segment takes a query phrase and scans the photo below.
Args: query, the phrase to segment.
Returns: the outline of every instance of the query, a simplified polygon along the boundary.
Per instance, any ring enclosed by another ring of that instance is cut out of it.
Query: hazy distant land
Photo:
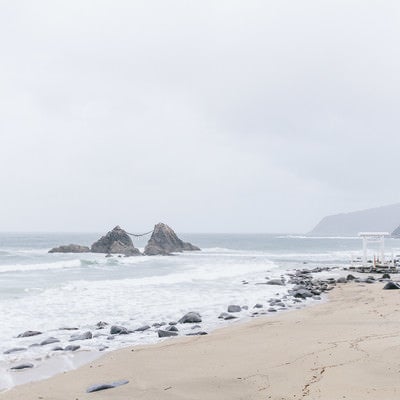
[[[396,204],[364,210],[327,216],[322,219],[309,234],[311,236],[354,236],[363,231],[382,231],[392,233],[393,236],[400,236],[400,203]]]

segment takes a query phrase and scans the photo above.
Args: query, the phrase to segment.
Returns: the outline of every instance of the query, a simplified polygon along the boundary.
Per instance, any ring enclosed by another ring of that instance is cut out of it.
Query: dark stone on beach
[[[162,323],[154,323],[152,326],[156,328],[158,328],[167,324],[164,322],[160,322]]]
[[[98,350],[101,352],[109,348],[108,346],[102,345],[101,345]]]
[[[220,319],[228,320],[232,319],[236,319],[237,317],[233,315],[226,312],[221,313],[218,317]]]
[[[255,304],[253,308],[263,308],[263,305],[258,303],[256,304]]]
[[[277,310],[276,309],[271,307],[271,308],[268,309],[268,312],[276,312]]]
[[[142,326],[134,330],[136,332],[143,332],[151,328],[150,327],[149,325],[145,325],[143,326]]]
[[[381,279],[391,279],[391,278],[390,274],[386,273],[383,274]]]
[[[59,328],[59,330],[63,330],[72,331],[78,330],[80,328],[74,327],[63,327]]]
[[[347,281],[347,279],[345,277],[341,277],[337,279],[336,282],[339,283],[346,283]]]
[[[312,298],[315,300],[321,300],[321,297],[320,296],[314,295]]]
[[[133,243],[128,233],[118,226],[116,226],[113,230],[109,232],[104,236],[94,243],[93,243],[91,247],[91,251],[95,253],[120,254],[132,256],[137,255],[141,255],[140,251],[134,247]]]
[[[126,327],[113,325],[110,329],[110,334],[115,335],[129,334],[130,333],[128,329]]]
[[[77,345],[70,345],[66,346],[64,350],[67,351],[72,351],[72,352],[77,350],[80,349],[81,346]]]
[[[12,370],[20,370],[32,368],[35,366],[31,363],[22,363],[24,364],[20,364],[16,366],[9,368]]]
[[[153,232],[145,248],[144,253],[146,255],[168,255],[175,252],[192,251],[198,251],[201,249],[187,242],[183,242],[176,234],[168,225],[162,223],[158,223],[154,228]]]
[[[67,245],[63,245],[58,247],[53,248],[48,252],[51,253],[86,253],[90,252],[90,248],[86,246],[83,246],[75,244],[71,244]]]
[[[385,290],[387,290],[400,289],[400,285],[392,281],[391,281],[387,283],[386,283],[384,287],[382,288]]]
[[[16,348],[12,348],[3,352],[3,354],[13,354],[11,353],[26,351],[27,349],[23,347],[14,347]]]
[[[42,334],[42,332],[38,331],[33,331],[30,330],[26,331],[18,335],[17,337],[20,338],[30,337]]]
[[[202,322],[202,320],[201,315],[197,312],[190,312],[186,314],[177,322],[182,323],[198,323]]]
[[[115,388],[129,383],[129,381],[127,380],[119,380],[121,381],[111,382],[113,383],[96,384],[91,386],[87,388],[86,392],[89,393],[105,390]]]
[[[41,342],[40,343],[41,347],[42,346],[54,343],[60,342],[60,340],[56,338],[52,337],[50,337],[46,339]]]
[[[83,340],[92,339],[93,336],[91,332],[89,331],[88,331],[81,334],[77,334],[71,335],[70,340],[69,338],[70,343],[72,341]]]
[[[239,312],[243,310],[242,309],[241,306],[237,305],[229,305],[227,311],[229,313],[235,312]]]
[[[207,335],[208,333],[204,331],[198,331],[200,332],[189,333],[185,335],[187,336],[200,336]]]
[[[177,336],[178,334],[177,332],[173,332],[165,330],[159,330],[157,331],[158,335],[159,338],[168,337]]]
[[[304,299],[308,297],[312,297],[312,293],[308,290],[304,289],[300,289],[295,291],[294,290],[293,294],[295,298],[299,298]]]
[[[195,325],[191,327],[192,330],[196,329],[200,329],[202,327],[199,325]]]
[[[277,285],[281,286],[285,285],[284,281],[280,279],[271,279],[273,280],[269,280],[266,284],[271,285]]]
[[[63,351],[64,349],[60,346],[56,346],[52,348],[51,351]]]
[[[102,329],[109,325],[108,323],[103,321],[99,321],[96,325],[97,329]]]
[[[347,281],[352,281],[356,279],[356,277],[351,274],[348,274],[346,278]]]
[[[173,332],[177,332],[179,331],[177,327],[175,325],[172,325],[168,326],[166,329],[165,327],[165,331]]]
[[[167,324],[171,325],[177,325],[177,322],[176,321],[172,321]]]

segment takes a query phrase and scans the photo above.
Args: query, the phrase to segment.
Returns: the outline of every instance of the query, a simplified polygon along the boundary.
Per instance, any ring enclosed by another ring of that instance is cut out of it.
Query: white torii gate
[[[380,251],[380,263],[383,265],[385,262],[385,255],[384,238],[389,236],[391,235],[387,232],[361,232],[357,235],[363,239],[363,266],[367,268],[368,264],[367,251],[368,243],[379,243]]]

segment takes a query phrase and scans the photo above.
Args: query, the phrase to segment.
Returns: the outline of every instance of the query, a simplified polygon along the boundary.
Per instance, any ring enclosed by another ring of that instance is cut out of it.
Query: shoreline
[[[60,374],[46,380],[31,383],[13,388],[0,394],[1,398],[6,400],[38,398],[58,400],[69,398],[87,399],[95,395],[84,393],[89,385],[125,379],[130,380],[129,384],[117,388],[96,393],[98,399],[122,399],[131,396],[135,398],[184,399],[213,399],[222,398],[217,389],[225,391],[223,397],[265,399],[307,398],[335,399],[351,395],[350,399],[395,399],[400,392],[396,363],[400,354],[400,313],[398,305],[399,291],[382,291],[383,284],[347,283],[338,285],[329,295],[329,301],[295,311],[251,320],[215,330],[208,336],[182,337],[152,345],[128,347],[105,354],[100,358],[75,370]],[[383,353],[384,361],[379,359]]]
[[[267,317],[272,317],[285,311],[294,311],[327,301],[326,295],[316,301],[306,297],[296,298],[291,292],[295,285],[291,280],[297,281],[301,279],[320,279],[324,282],[329,278],[340,276],[340,271],[335,268],[328,267],[311,270],[306,269],[300,270],[288,270],[281,278],[285,277],[286,282],[282,285],[269,285],[269,289],[273,288],[275,293],[270,293],[270,297],[260,308],[243,306],[241,312],[222,312],[212,327],[204,321],[199,324],[179,324],[179,335],[177,339],[204,333],[204,324],[207,324],[206,333],[212,333],[221,329],[241,324],[246,324],[254,318]],[[104,352],[96,350],[85,346],[85,340],[74,342],[84,347],[76,351],[61,352],[49,350],[47,355],[28,358],[19,358],[8,364],[4,363],[0,364],[0,394],[6,391],[23,384],[44,380],[79,367],[112,352],[131,347],[145,346],[164,342],[158,338],[149,343],[147,340],[141,343],[130,344],[126,343],[117,348]],[[146,332],[156,336],[158,329],[165,332],[174,327],[166,325],[146,330]],[[35,368],[29,368],[17,371],[10,370],[11,366],[21,365],[25,363],[33,364]],[[109,335],[109,339],[123,339],[123,344],[126,338],[132,335],[120,335]],[[103,330],[98,330],[100,336],[107,336]],[[34,335],[31,339],[35,344],[38,340]],[[56,331],[47,333],[47,335],[57,335]],[[104,326],[106,332],[110,330],[110,326]],[[46,336],[45,332],[39,337]],[[267,283],[254,283],[258,285]],[[266,276],[266,282],[270,279]],[[131,334],[136,332],[130,330]],[[272,279],[274,282],[279,279]]]

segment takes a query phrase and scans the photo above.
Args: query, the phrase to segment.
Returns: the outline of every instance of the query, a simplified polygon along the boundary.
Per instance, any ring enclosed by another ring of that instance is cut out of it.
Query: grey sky
[[[142,231],[163,220],[181,232],[306,232],[326,214],[400,202],[397,178],[400,143],[399,122],[400,72],[400,3],[396,1],[277,1],[132,1],[33,1],[0,0],[0,153],[1,213],[0,230],[49,231],[103,231],[118,223],[130,230]]]

